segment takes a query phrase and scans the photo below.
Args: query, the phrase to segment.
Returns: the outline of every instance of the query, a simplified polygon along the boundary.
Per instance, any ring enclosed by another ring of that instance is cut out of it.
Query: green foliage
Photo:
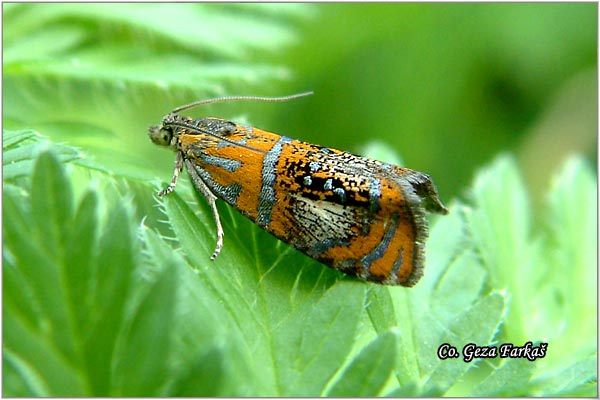
[[[351,363],[343,372],[328,392],[326,396],[335,397],[374,397],[380,392],[389,376],[393,371],[396,357],[397,341],[398,338],[396,332],[390,331],[378,336],[372,343],[362,349],[362,351],[353,359]]]
[[[514,253],[518,242],[480,241],[487,231],[515,228],[494,214],[512,215],[524,205],[495,199],[505,210],[482,207],[491,198],[486,180],[511,187],[505,176],[518,179],[513,161],[503,157],[476,179],[472,208],[455,203],[449,216],[434,221],[428,246],[428,272],[414,289],[380,287],[346,279],[284,246],[236,215],[225,213],[226,248],[216,262],[207,261],[215,243],[207,239],[215,234],[205,205],[196,214],[176,191],[160,203],[182,250],[173,252],[169,239],[134,221],[125,195],[111,207],[91,190],[76,205],[68,175],[55,154],[62,146],[38,153],[30,152],[35,163],[31,178],[31,192],[24,197],[19,191],[6,190],[4,216],[4,382],[10,395],[227,396],[251,395],[310,396],[374,396],[386,393],[396,396],[455,394],[484,396],[521,395],[573,395],[594,393],[596,371],[593,326],[579,321],[593,321],[593,307],[572,315],[569,301],[552,309],[539,302],[538,293],[560,292],[577,301],[593,302],[593,293],[569,293],[561,274],[541,292],[529,286],[511,286],[510,276],[499,284],[490,278],[501,259],[498,248]],[[548,358],[534,362],[516,359],[464,362],[462,358],[441,360],[436,351],[443,342],[460,349],[468,343],[490,345],[508,342],[523,344],[520,331],[539,331],[546,318],[511,321],[511,315],[530,314],[559,319],[565,328],[542,340],[549,342]],[[586,166],[576,159],[566,164],[551,195],[550,219],[555,221],[563,210],[575,208],[581,200],[563,193],[595,184]],[[581,252],[593,250],[583,245],[556,248],[558,260],[565,253],[583,259]],[[456,382],[477,372],[480,383],[469,390]],[[579,271],[571,264],[569,273],[581,278],[596,273],[589,264]],[[533,245],[528,253],[534,259],[548,253],[546,247]],[[6,143],[13,143],[23,132],[5,131]],[[579,341],[570,341],[567,334],[573,325],[579,328]],[[511,185],[518,198],[527,199],[522,184]],[[505,288],[508,296],[522,301],[506,303],[507,296],[490,288]],[[525,268],[545,270],[545,264],[519,264]],[[491,221],[486,225],[475,223],[475,216]],[[584,355],[565,364],[571,353]],[[526,243],[537,243],[525,234]],[[23,143],[23,150],[36,146]],[[373,338],[369,344],[359,338]]]
[[[235,93],[242,88],[250,94],[267,94],[265,88],[291,77],[289,69],[272,61],[272,53],[289,46],[298,39],[293,27],[306,19],[311,12],[308,6],[292,4],[273,7],[257,4],[244,4],[227,7],[213,4],[14,4],[3,6],[4,32],[3,66],[4,84],[4,128],[33,127],[54,139],[86,148],[86,153],[102,166],[111,166],[114,173],[130,177],[154,178],[163,170],[147,160],[156,158],[153,146],[144,136],[148,126],[177,105],[212,96]],[[260,59],[248,62],[251,55]]]
[[[575,156],[552,168],[553,181],[539,207],[512,156],[501,156],[477,173],[466,202],[452,201],[449,216],[431,216],[425,275],[415,288],[388,288],[356,281],[317,263],[266,234],[220,201],[218,205],[225,231],[224,249],[215,261],[208,260],[215,246],[215,228],[207,204],[182,176],[175,192],[160,200],[152,195],[170,179],[173,155],[152,146],[144,132],[177,104],[221,94],[288,94],[281,86],[292,76],[280,54],[295,54],[305,72],[328,68],[324,57],[311,58],[303,46],[314,26],[316,7],[299,4],[4,4],[4,54],[3,177],[3,393],[7,396],[181,396],[185,397],[238,396],[595,396],[597,391],[597,241],[596,176],[582,157]],[[367,150],[375,157],[400,160],[391,144],[398,135],[385,118],[375,121],[345,108],[343,98],[318,113],[309,112],[297,101],[305,122],[324,114],[333,123],[366,123],[378,134]],[[482,346],[523,345],[528,341],[549,343],[546,357],[533,361],[522,359],[439,359],[438,348],[446,342],[460,350],[469,342]],[[375,14],[389,19],[390,24],[373,24],[371,35],[386,36],[396,24],[387,10],[362,6],[342,8],[353,22]],[[250,116],[277,124],[273,109],[289,110],[289,105],[243,104]],[[404,117],[429,124],[417,110],[429,107],[424,103],[401,108]],[[360,28],[357,41],[333,49],[331,58],[369,42]],[[370,65],[394,65],[375,53],[368,53]],[[349,142],[360,143],[344,124],[337,126]],[[317,9],[324,15],[336,15],[334,5]],[[314,48],[336,40],[324,34]],[[350,130],[368,135],[374,132],[355,126]],[[227,108],[220,115],[227,117],[240,108]],[[531,77],[535,69],[529,65],[522,69]],[[412,84],[429,81],[419,74]],[[558,48],[571,48],[566,38]],[[366,108],[382,109],[375,101]],[[436,15],[429,9],[421,19]],[[445,174],[432,174],[439,183]],[[391,99],[381,90],[383,103]],[[492,18],[478,9],[486,22]],[[451,17],[461,14],[452,6]],[[333,27],[343,19],[330,19]]]

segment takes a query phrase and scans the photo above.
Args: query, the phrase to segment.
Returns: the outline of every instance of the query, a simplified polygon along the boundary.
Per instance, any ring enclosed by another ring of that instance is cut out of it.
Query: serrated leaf
[[[97,193],[90,191],[85,194],[78,206],[69,235],[65,251],[65,267],[64,272],[65,292],[72,315],[75,320],[74,328],[80,336],[89,328],[90,319],[89,310],[92,300],[91,296],[93,292],[93,262],[96,257],[96,249],[94,245],[97,241],[98,218],[97,213],[98,204]]]
[[[247,366],[247,362],[240,353],[236,327],[223,305],[207,294],[206,289],[193,271],[176,252],[151,230],[144,229],[143,234],[148,252],[153,255],[152,261],[160,270],[178,277],[177,293],[171,326],[165,326],[162,322],[155,329],[169,332],[175,367],[166,374],[172,376],[174,380],[164,392],[170,396],[240,396],[257,392],[253,380],[248,378],[254,374]]]
[[[374,285],[367,290],[367,311],[372,324],[378,334],[382,334],[394,327],[398,325],[396,318],[390,294],[387,288]]]
[[[527,201],[514,164],[509,158],[503,158],[478,179],[481,190],[475,195],[477,207],[489,204],[482,209],[466,214],[485,258],[491,257],[487,264],[489,272],[500,278],[499,272],[492,272],[489,268],[499,269],[511,297],[508,323],[504,327],[504,340],[519,345],[529,340],[541,340],[549,342],[550,351],[545,359],[535,361],[538,367],[549,365],[559,359],[563,360],[586,351],[596,351],[596,325],[590,322],[596,317],[596,284],[585,284],[596,280],[595,258],[589,257],[596,252],[596,229],[591,221],[596,219],[596,189],[591,175],[580,161],[572,160],[566,163],[551,193],[549,223],[551,229],[551,241],[535,238],[527,227],[530,212],[527,208]],[[520,395],[533,392],[531,387],[524,392],[512,391]],[[572,309],[567,309],[567,304],[573,305]],[[498,233],[490,235],[493,230]]]
[[[56,4],[52,6],[41,4],[21,4],[16,7],[2,8],[6,23],[3,28],[5,47],[3,93],[5,101],[4,114],[5,126],[13,128],[32,127],[54,139],[84,148],[87,155],[94,158],[96,168],[106,170],[108,165],[116,175],[148,179],[156,174],[160,167],[168,165],[166,153],[161,162],[155,162],[156,149],[152,148],[145,133],[149,124],[156,123],[170,109],[185,102],[225,94],[265,93],[270,83],[289,80],[291,74],[287,66],[276,65],[272,56],[296,42],[295,27],[311,15],[311,6],[290,4],[273,5],[149,4]],[[11,164],[4,171],[4,178],[26,176],[29,168],[25,159],[19,168]]]
[[[320,288],[315,292],[315,282],[307,275],[294,276],[294,271],[283,267],[275,249],[268,250],[269,257],[263,258],[264,246],[255,254],[249,254],[248,244],[252,248],[253,239],[245,239],[245,245],[234,245],[242,233],[239,225],[235,230],[225,218],[223,222],[226,236],[224,249],[212,266],[208,259],[214,247],[213,221],[203,212],[195,216],[174,192],[166,198],[164,204],[176,234],[188,258],[199,270],[199,277],[209,289],[209,293],[225,305],[225,312],[234,318],[243,339],[255,351],[247,356],[265,385],[265,393],[284,395],[318,395],[342,362],[352,346],[354,334],[364,301],[364,287],[353,283],[344,284],[340,282],[324,292]],[[272,267],[257,266],[251,260],[255,257],[275,263]],[[249,236],[261,234],[247,221],[242,220],[250,230]],[[198,205],[202,211],[207,208],[203,205]],[[270,381],[272,374],[276,374],[274,381]],[[296,259],[305,257],[296,253]],[[200,241],[203,236],[210,239]]]
[[[534,383],[538,389],[534,394],[539,395],[555,397],[592,397],[597,395],[597,354],[590,354],[583,357],[569,365],[559,368],[554,371],[549,371],[535,378]]]
[[[441,321],[448,322],[456,312],[467,308],[477,300],[481,294],[485,281],[486,274],[480,263],[480,259],[471,251],[466,251],[461,254],[449,264],[445,273],[439,277],[435,287],[431,294],[431,308]],[[455,290],[460,287],[462,290]]]
[[[327,291],[317,303],[303,305],[284,323],[273,332],[273,343],[276,347],[275,362],[278,384],[283,396],[315,396],[320,395],[326,384],[336,371],[352,348],[358,321],[364,302],[365,289],[363,285],[352,282],[344,283],[340,282]]]
[[[13,374],[39,395],[54,396],[70,396],[109,392],[109,379],[115,341],[121,327],[127,290],[127,283],[134,267],[135,246],[132,237],[131,224],[126,205],[115,208],[101,239],[102,245],[97,249],[97,197],[92,191],[84,196],[75,216],[72,208],[73,200],[71,186],[63,167],[53,155],[51,150],[41,153],[36,161],[31,196],[23,199],[14,198],[15,192],[7,192],[4,225],[7,236],[4,257],[11,269],[3,272],[7,280],[5,310],[5,335],[19,328],[18,334],[6,336],[4,351],[13,351],[12,359],[18,368]],[[17,301],[20,292],[26,294],[24,303]],[[46,358],[44,362],[35,361],[36,354]],[[54,378],[55,373],[65,374],[61,379]],[[28,362],[35,367],[24,367]],[[37,382],[33,387],[28,382]],[[37,342],[27,344],[26,340]]]
[[[495,288],[502,289],[514,282],[512,278],[519,273],[520,265],[528,263],[526,248],[530,231],[530,212],[527,198],[523,184],[514,160],[508,156],[499,156],[490,167],[480,172],[475,180],[471,194],[476,208],[467,215],[473,238],[482,253],[483,260],[490,276],[491,283]]]
[[[68,4],[50,6],[29,4],[5,12],[11,15],[5,28],[7,53],[9,57],[5,62],[5,74],[17,80],[38,76],[61,80],[105,81],[114,85],[145,83],[164,87],[195,88],[194,92],[204,91],[219,92],[227,81],[234,81],[259,84],[277,77],[284,80],[289,74],[285,68],[265,63],[240,63],[250,51],[255,58],[258,52],[269,52],[291,44],[295,39],[293,31],[284,17],[307,18],[308,8],[295,5],[281,5],[277,8],[288,12],[274,12],[267,7],[256,7],[250,4],[224,7],[207,4],[93,4],[86,5]],[[97,35],[97,26],[109,23],[120,28]],[[139,40],[129,36],[130,31],[145,36],[150,46],[141,45]],[[15,90],[25,91],[28,85],[13,86],[8,78],[9,95]],[[21,50],[26,44],[33,44],[41,50],[25,52]],[[43,63],[31,54],[46,54]],[[80,42],[90,36],[95,38],[84,45]],[[59,50],[60,58],[52,53]],[[155,61],[158,57],[162,60],[158,65]],[[168,21],[178,20],[177,25]],[[7,110],[12,115],[20,115]]]
[[[592,322],[597,315],[597,245],[598,241],[597,220],[597,186],[596,179],[589,168],[581,158],[573,157],[566,162],[555,178],[553,186],[548,196],[549,208],[550,241],[546,253],[550,255],[554,265],[550,272],[544,271],[544,278],[553,283],[554,297],[558,297],[564,305],[557,309],[552,307],[551,311],[564,316],[568,322],[565,340],[592,341],[597,340],[597,324]],[[560,350],[570,354],[573,349],[566,346]]]
[[[442,365],[435,352],[437,345],[443,341],[456,340],[459,348],[467,341],[474,341],[480,344],[489,344],[495,335],[504,315],[504,301],[502,296],[494,295],[485,297],[486,301],[476,301],[482,292],[485,274],[479,263],[479,258],[465,245],[466,237],[455,236],[456,229],[461,230],[460,224],[461,214],[459,212],[449,219],[440,220],[441,226],[454,227],[445,233],[453,237],[454,248],[440,246],[443,255],[434,252],[432,259],[442,261],[433,266],[433,270],[430,276],[433,281],[417,287],[403,300],[399,302],[406,292],[394,290],[393,303],[385,302],[377,304],[379,295],[385,300],[385,293],[375,293],[372,311],[378,311],[371,318],[375,327],[387,327],[384,315],[392,310],[391,305],[396,310],[401,328],[410,337],[411,325],[403,326],[412,319],[420,336],[412,339],[412,346],[418,349],[417,355],[411,363],[406,357],[410,351],[404,334],[400,354],[400,371],[406,371],[410,374],[399,372],[400,382],[405,382],[402,388],[392,393],[442,394],[475,364],[456,363],[446,362],[446,367]],[[187,224],[199,216],[188,212],[187,216],[181,213],[181,221]],[[440,232],[435,224],[432,230],[432,244],[444,242],[434,237]],[[499,379],[511,370],[502,369],[488,379]],[[202,232],[204,228],[196,227],[196,233],[189,231],[185,236],[191,239]],[[414,383],[416,377],[421,376],[427,377],[425,387]],[[205,258],[209,255],[213,246],[206,246],[206,250],[197,253]],[[212,223],[209,219],[205,219],[208,229],[209,238]],[[408,319],[403,314],[412,309],[413,317]],[[404,311],[398,307],[403,301],[409,307]],[[431,343],[435,348],[423,347],[418,343]],[[246,281],[235,279],[229,285],[235,282],[239,284]],[[459,293],[454,290],[458,287],[464,287]],[[455,320],[452,315],[463,315]],[[267,269],[271,275],[276,269]],[[277,256],[264,259],[275,260]],[[190,240],[190,246],[197,247]],[[283,358],[290,359],[284,353]],[[231,233],[226,227],[226,234]],[[449,263],[445,268],[443,262]],[[257,315],[258,321],[263,318]],[[233,235],[238,236],[234,229]],[[251,270],[253,264],[248,264]],[[289,393],[295,393],[290,389]]]
[[[360,352],[352,361],[342,374],[333,385],[327,394],[330,397],[374,397],[378,395],[394,369],[397,343],[398,336],[396,332],[392,331],[380,335]]]
[[[4,310],[9,310],[19,314],[19,317],[26,320],[26,324],[37,327],[41,324],[42,309],[46,304],[42,300],[38,291],[38,275],[35,270],[38,261],[37,254],[29,239],[29,228],[33,223],[28,212],[29,204],[18,194],[11,191],[3,191],[3,300]],[[31,267],[19,267],[26,264],[30,261],[37,262]],[[41,259],[43,266],[45,259]]]
[[[68,231],[63,228],[71,228],[64,223],[72,219],[73,209],[71,188],[67,181],[64,171],[52,153],[43,151],[38,158],[36,164],[32,180],[32,192],[31,196],[32,210],[32,217],[40,222],[38,226],[40,230],[36,233],[45,247],[46,253],[54,257],[58,257],[57,251],[67,246]]]
[[[31,130],[3,130],[3,182],[10,182],[17,178],[29,175],[33,169],[34,161],[40,152],[45,150],[50,146],[47,140],[35,131]],[[82,157],[81,153],[76,149],[72,147],[64,145],[53,145],[52,149],[54,156],[62,162],[67,162],[77,160]]]
[[[534,363],[525,358],[516,359],[512,358],[507,358],[500,367],[496,369],[478,385],[474,389],[471,394],[473,397],[516,397],[523,396],[530,392],[529,382],[534,371],[535,367]]]
[[[11,311],[5,311],[3,318],[4,327],[3,334],[4,343],[3,354],[3,359],[6,364],[13,372],[13,379],[18,379],[23,386],[27,396],[35,397],[64,396],[84,396],[87,388],[84,377],[55,346],[51,337],[43,333],[36,333],[28,326],[24,326]]]
[[[474,318],[478,311],[475,305],[482,301],[481,294],[485,275],[480,263],[469,248],[465,232],[463,216],[460,211],[464,207],[459,204],[453,204],[449,215],[432,223],[430,238],[427,249],[427,269],[424,276],[417,286],[408,292],[399,288],[389,288],[399,329],[401,333],[396,374],[400,389],[392,393],[404,395],[441,395],[451,386],[458,377],[471,367],[467,364],[457,367],[448,363],[444,364],[437,356],[439,345],[452,339],[447,335],[454,334],[453,341],[466,340],[473,331],[483,335],[487,340],[495,334],[501,322],[501,314],[491,312],[482,314],[480,319]],[[469,320],[468,329],[458,321]]]
[[[467,343],[474,343],[480,346],[489,346],[496,335],[505,310],[505,301],[503,296],[497,293],[493,293],[480,300],[450,323],[447,331],[438,339],[438,343],[449,343],[461,350]],[[434,367],[426,384],[425,389],[432,385],[439,390],[445,391],[450,388],[472,365],[459,358],[442,360],[438,358],[436,353],[436,361],[430,364]]]
[[[36,7],[23,7],[13,24],[44,26],[66,17],[89,24],[112,23],[128,29],[149,31],[158,36],[172,41],[174,45],[183,47],[189,50],[221,54],[234,58],[244,57],[248,51],[268,47],[274,43],[288,43],[292,38],[289,31],[283,26],[273,23],[263,17],[257,8],[250,6],[254,13],[239,13],[240,7],[236,9],[218,7],[208,4],[92,4],[83,7],[76,4],[60,4],[49,7],[41,4]],[[240,28],[227,24],[232,18],[232,12],[237,14],[240,24]],[[292,7],[297,12],[303,12],[302,8]],[[144,15],[145,19],[140,19],[138,15]],[[168,23],[177,20],[177,24]],[[40,20],[34,23],[33,18]],[[199,20],[205,21],[198,25]],[[12,40],[6,44],[13,44]]]
[[[529,290],[528,280],[516,278],[531,275],[535,253],[530,247],[531,239],[531,213],[527,195],[514,159],[509,156],[499,156],[490,167],[480,172],[476,178],[472,191],[474,208],[465,213],[474,242],[489,276],[489,286],[498,289],[508,289],[510,295]],[[524,331],[528,313],[527,306],[522,296],[516,296],[511,298],[511,308],[505,326],[512,340],[519,343],[529,340]]]
[[[125,313],[125,307],[133,275],[137,250],[134,243],[128,208],[124,205],[120,205],[114,209],[110,215],[104,232],[100,238],[98,254],[95,260],[93,273],[94,279],[93,286],[92,303],[90,307],[90,330],[85,339],[84,349],[86,368],[89,375],[95,377],[90,382],[93,394],[100,396],[109,394],[112,386],[111,375],[111,361],[117,338]],[[98,347],[106,350],[101,352],[97,351]]]
[[[3,222],[7,233],[6,238],[18,265],[18,273],[31,285],[36,304],[40,313],[37,317],[37,323],[44,327],[53,338],[55,344],[65,356],[73,356],[74,344],[68,312],[65,308],[65,295],[62,290],[61,269],[64,249],[72,216],[71,204],[72,200],[64,195],[70,195],[70,187],[66,181],[62,167],[51,153],[47,152],[41,154],[35,164],[34,183],[35,187],[31,196],[31,206],[17,212],[16,199],[11,199],[6,203],[12,210],[10,215],[5,213],[6,218]]]
[[[132,322],[124,339],[123,350],[119,355],[119,362],[116,367],[115,377],[118,377],[114,385],[118,388],[114,391],[120,396],[157,396],[161,394],[160,388],[165,385],[168,374],[168,366],[166,362],[172,345],[172,332],[175,303],[179,281],[177,271],[168,263],[155,275],[154,279],[137,308]]]
[[[451,343],[459,348],[470,341],[489,344],[499,328],[503,316],[504,302],[502,296],[481,297],[485,274],[478,259],[469,248],[467,238],[461,234],[464,230],[460,204],[453,204],[451,214],[433,224],[427,254],[434,262],[428,266],[425,277],[410,293],[397,289],[390,289],[399,329],[401,333],[396,376],[401,387],[387,394],[390,396],[439,396],[447,392],[473,365],[465,363],[461,360],[440,360],[437,354],[439,346],[443,343]]]
[[[173,192],[165,201],[165,210],[172,224],[176,235],[185,250],[189,261],[199,269],[200,277],[210,284],[214,292],[220,297],[224,296],[223,300],[230,308],[233,304],[249,306],[253,301],[252,296],[244,290],[246,284],[257,280],[254,268],[242,268],[250,264],[241,249],[231,246],[227,252],[223,251],[217,260],[211,261],[210,256],[214,250],[216,242],[214,223],[209,212],[194,214],[190,208],[177,194]],[[251,274],[252,279],[246,279],[239,274]],[[240,315],[241,320],[245,320],[252,315]],[[206,205],[202,204],[202,209],[207,210]],[[202,241],[197,238],[204,238]],[[236,254],[232,254],[234,250]]]
[[[6,232],[4,257],[9,267],[2,272],[6,278],[5,293],[4,326],[4,346],[5,358],[10,351],[15,378],[19,377],[31,395],[57,396],[84,395],[87,388],[84,375],[78,368],[78,343],[69,314],[67,297],[63,290],[63,271],[65,240],[68,233],[72,217],[71,213],[59,209],[64,206],[67,210],[72,199],[65,199],[63,194],[70,193],[69,183],[65,181],[63,168],[51,153],[42,153],[37,161],[35,173],[37,181],[46,179],[54,184],[43,184],[35,189],[35,193],[23,203],[23,199],[13,197],[13,192],[6,193],[3,225]],[[18,299],[18,293],[25,295],[23,304]],[[54,242],[54,247],[49,250],[47,242]],[[36,210],[36,219],[31,212],[32,208]],[[44,199],[48,199],[48,203],[42,204]]]
[[[34,138],[38,135],[35,131],[28,129],[22,129],[20,130],[3,130],[2,140],[3,152],[5,152],[20,143]]]
[[[431,221],[429,229],[430,230],[429,237],[426,244],[426,263],[425,278],[419,282],[417,297],[421,298],[425,298],[431,295],[439,281],[447,272],[447,267],[458,257],[464,252],[472,248],[464,219],[465,205],[456,201],[449,204],[450,213],[442,217],[428,216]]]

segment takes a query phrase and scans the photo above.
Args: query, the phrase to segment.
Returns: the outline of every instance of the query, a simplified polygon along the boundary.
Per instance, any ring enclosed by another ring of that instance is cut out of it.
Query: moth
[[[437,189],[429,175],[342,151],[293,139],[250,126],[215,117],[194,118],[183,116],[180,112],[200,105],[218,102],[247,100],[270,101],[283,101],[311,94],[304,93],[285,97],[232,96],[199,101],[179,107],[164,116],[160,124],[149,128],[149,138],[157,145],[169,147],[176,153],[173,177],[170,184],[158,194],[164,196],[174,190],[180,173],[185,165],[193,184],[210,206],[216,226],[217,244],[211,259],[215,259],[222,248],[224,234],[216,204],[217,199],[221,199],[272,235],[323,264],[362,280],[387,285],[413,286],[423,274],[425,241],[428,235],[426,211],[445,214],[449,211],[440,201]]]

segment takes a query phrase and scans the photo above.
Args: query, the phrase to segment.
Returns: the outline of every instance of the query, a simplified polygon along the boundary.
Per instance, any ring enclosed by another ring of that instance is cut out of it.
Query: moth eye
[[[169,145],[171,141],[171,139],[173,135],[171,130],[169,129],[164,129],[164,128],[160,130],[160,133],[162,133],[161,139],[163,145]]]
[[[170,129],[161,128],[160,126],[153,126],[149,128],[149,136],[153,143],[163,146],[168,146],[170,143],[172,137],[172,133]]]

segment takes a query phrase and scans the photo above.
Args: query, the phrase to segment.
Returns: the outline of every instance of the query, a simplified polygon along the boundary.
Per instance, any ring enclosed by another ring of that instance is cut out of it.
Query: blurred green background
[[[228,94],[281,95],[313,89],[315,96],[285,104],[236,104],[196,110],[194,115],[243,116],[259,127],[300,139],[357,153],[370,141],[382,142],[401,155],[406,166],[432,174],[445,200],[462,194],[476,169],[506,150],[517,154],[529,186],[536,195],[548,184],[549,173],[572,152],[584,153],[595,166],[597,157],[597,10],[596,4],[432,4],[400,3],[392,4],[251,4],[179,5],[77,4],[4,5],[4,127],[33,126],[58,139],[81,145],[103,165],[141,178],[169,177],[170,155],[156,149],[146,138],[146,126],[157,123],[167,111],[186,101]],[[64,138],[64,123],[76,122],[69,137]]]
[[[294,66],[302,86],[316,90],[315,98],[291,108],[293,125],[301,127],[308,140],[326,143],[334,147],[348,147],[347,140],[351,143],[383,138],[403,157],[407,166],[431,173],[445,198],[458,195],[472,177],[473,171],[501,152],[510,151],[517,154],[534,192],[539,192],[547,184],[548,174],[571,152],[583,152],[595,165],[597,154],[597,12],[594,4],[510,4],[379,4],[319,5],[320,19],[311,25],[297,50],[290,54],[288,65]]]

